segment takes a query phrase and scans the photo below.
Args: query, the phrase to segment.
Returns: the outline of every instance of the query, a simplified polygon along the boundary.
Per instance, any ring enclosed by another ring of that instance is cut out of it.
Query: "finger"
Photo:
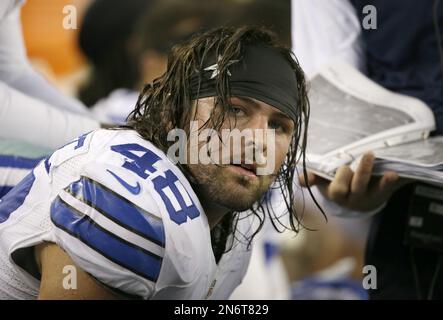
[[[372,152],[363,155],[357,168],[352,179],[351,188],[351,193],[355,195],[361,195],[367,192],[369,182],[371,178],[373,168],[374,160],[374,156]]]
[[[380,179],[378,183],[375,185],[375,189],[376,190],[372,191],[378,194],[386,196],[387,198],[391,196],[390,195],[396,188],[399,181],[399,177],[397,173],[389,171],[391,172],[389,172],[384,173],[384,174]]]
[[[303,172],[298,175],[300,185],[303,187],[311,186],[315,184],[316,177],[315,174],[309,171],[308,170],[306,174],[307,176],[306,178]],[[307,181],[306,179],[307,177]]]
[[[350,186],[352,179],[354,173],[349,166],[341,166],[337,171],[335,176],[333,180],[330,184],[327,191],[328,197],[332,200],[338,203],[344,202],[350,190]]]

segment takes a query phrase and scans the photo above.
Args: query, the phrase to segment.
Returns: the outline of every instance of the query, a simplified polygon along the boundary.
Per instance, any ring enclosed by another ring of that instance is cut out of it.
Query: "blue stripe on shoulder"
[[[0,204],[0,223],[4,222],[9,218],[10,214],[19,208],[24,202],[26,197],[29,193],[35,180],[35,177],[32,171],[26,177],[1,199]]]
[[[28,158],[16,156],[8,155],[0,155],[0,167],[16,168],[23,169],[31,169],[35,168],[38,164],[45,157],[37,158]]]
[[[13,189],[13,186],[0,186],[0,199],[4,197],[9,191]]]
[[[78,181],[73,183],[69,186],[67,191],[74,195],[78,199],[91,206],[104,215],[116,223],[129,230],[163,247],[165,246],[165,236],[163,223],[161,219],[147,213],[113,191],[98,183],[87,178],[83,177]]]
[[[75,237],[94,250],[111,261],[151,281],[156,281],[159,275],[162,262],[162,258],[155,255],[149,252],[144,249],[132,244],[100,227],[89,218],[68,205],[58,197],[51,206],[51,221],[60,229]]]

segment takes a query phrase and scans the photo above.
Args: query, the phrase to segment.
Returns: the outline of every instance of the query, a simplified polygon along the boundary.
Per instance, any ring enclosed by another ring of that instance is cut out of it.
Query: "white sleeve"
[[[0,21],[1,21],[7,16],[15,9],[22,5],[25,1],[26,0],[3,0],[1,1],[0,2]]]
[[[23,40],[20,19],[20,7],[18,6],[0,21],[0,81],[4,82],[15,89],[45,102],[57,108],[80,114],[87,114],[88,110],[83,104],[76,100],[62,94],[33,69],[28,60]]]
[[[27,96],[0,82],[0,137],[4,138],[21,140],[38,146],[53,149],[59,148],[59,147],[83,133],[99,128],[100,124],[94,120],[84,116],[72,114],[68,112],[57,109],[43,102]]]
[[[57,194],[50,208],[50,217],[54,226],[53,231],[55,242],[70,255],[76,265],[102,283],[118,292],[147,299],[152,296],[162,267],[165,250],[165,232],[162,218],[156,214],[157,209],[151,210],[155,203],[146,184],[142,185],[142,194],[138,195],[148,207],[142,208],[133,203],[137,195],[132,194],[113,177],[113,174],[126,181],[143,183],[142,179],[128,170],[109,161],[100,161],[88,160],[80,166],[72,163],[77,159],[73,158],[59,165],[57,161],[63,161],[63,155],[59,156],[55,152],[50,159],[51,167],[50,172],[53,183],[67,178],[76,179]],[[103,156],[104,152],[96,149],[87,157],[97,159],[97,152]],[[78,166],[78,174],[71,169]],[[87,146],[86,142],[75,153]]]
[[[365,62],[361,39],[361,31],[360,22],[352,5],[348,0],[292,0],[291,6],[292,24],[292,36],[293,50],[306,74],[310,77],[324,64],[333,59],[340,59],[345,61],[363,72]]]

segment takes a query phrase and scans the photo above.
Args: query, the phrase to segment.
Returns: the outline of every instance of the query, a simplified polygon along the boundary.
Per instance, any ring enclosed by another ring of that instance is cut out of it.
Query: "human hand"
[[[390,198],[395,191],[406,184],[412,181],[399,178],[398,174],[391,171],[385,172],[383,176],[379,177],[372,176],[374,157],[373,153],[369,152],[364,154],[355,172],[347,165],[340,167],[336,172],[334,179],[330,181],[320,177],[308,171],[307,182],[301,174],[299,177],[300,185],[304,187],[316,185],[323,196],[327,199],[345,208],[352,210],[365,212],[374,210],[378,208]]]

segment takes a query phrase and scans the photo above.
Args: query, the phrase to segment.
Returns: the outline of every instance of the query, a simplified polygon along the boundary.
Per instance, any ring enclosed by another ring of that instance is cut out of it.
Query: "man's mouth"
[[[231,163],[230,166],[232,168],[237,172],[244,175],[253,177],[257,177],[257,165],[255,164],[247,164],[243,163],[237,164]]]

